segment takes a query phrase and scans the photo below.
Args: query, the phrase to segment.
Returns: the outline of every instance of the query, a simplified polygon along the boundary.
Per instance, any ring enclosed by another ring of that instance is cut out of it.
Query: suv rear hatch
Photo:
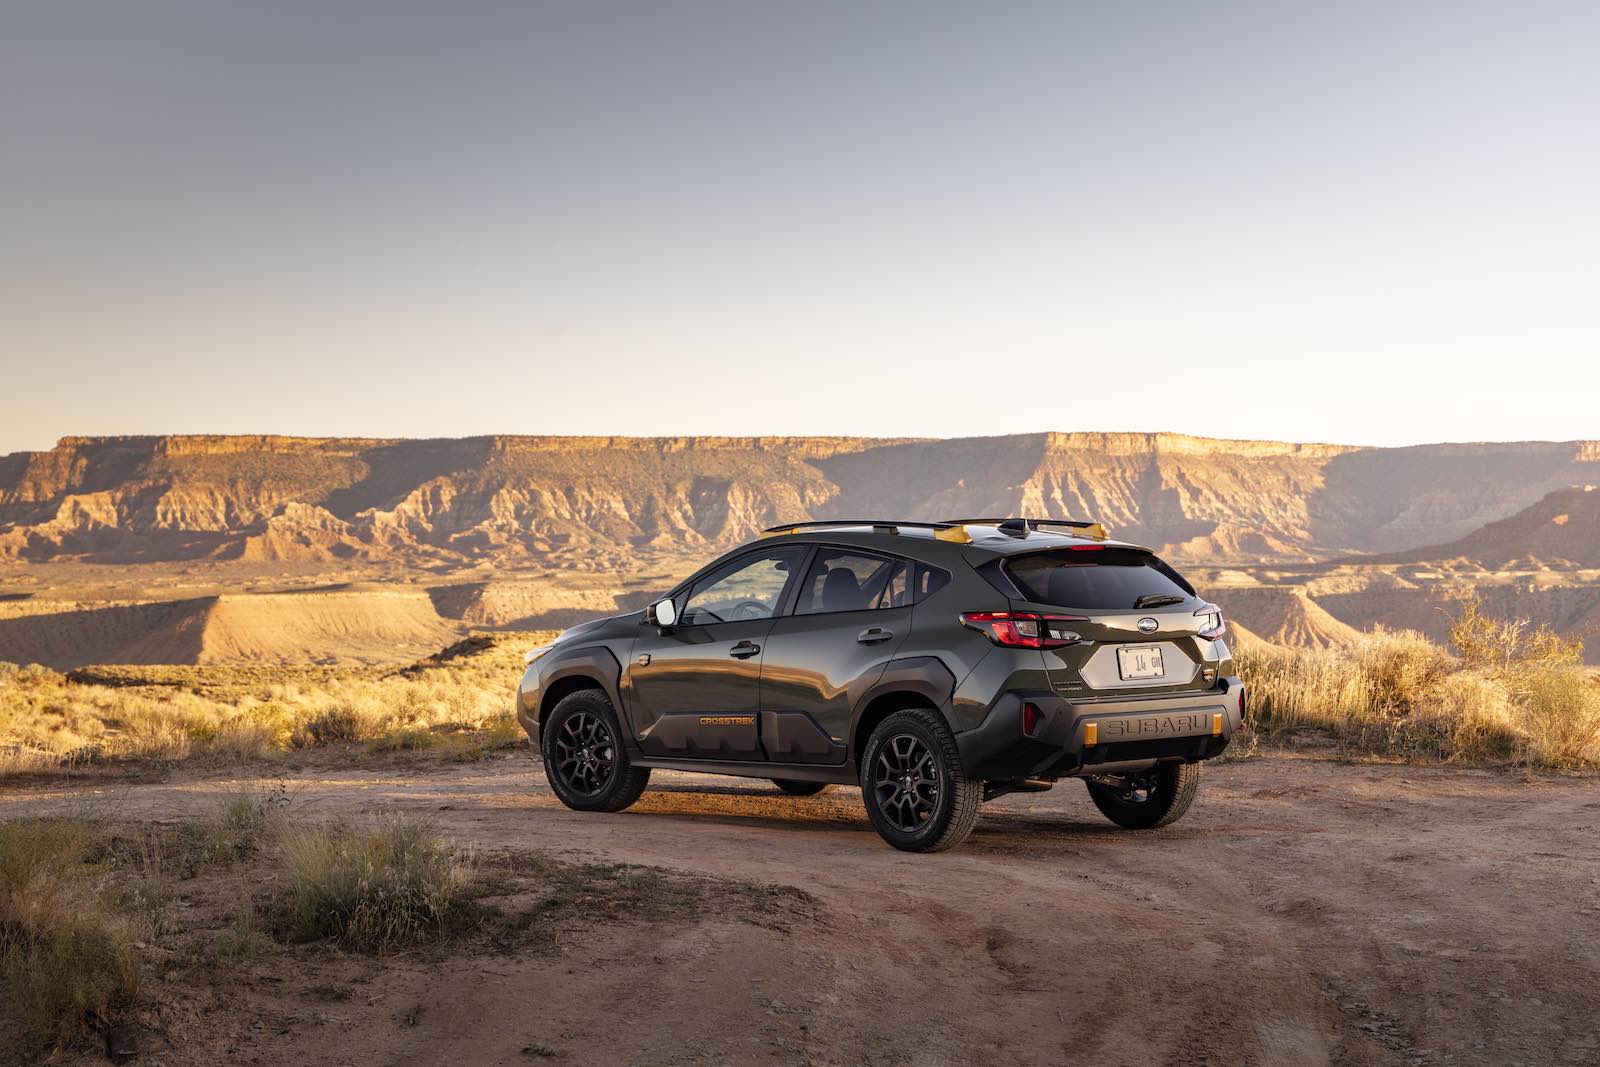
[[[985,568],[991,581],[1013,598],[1013,610],[1040,615],[1041,649],[1053,688],[1076,699],[1109,698],[1204,690],[1214,686],[1220,653],[1215,639],[1221,636],[1221,616],[1175,570],[1147,550],[1121,546],[1084,545],[1009,556]]]

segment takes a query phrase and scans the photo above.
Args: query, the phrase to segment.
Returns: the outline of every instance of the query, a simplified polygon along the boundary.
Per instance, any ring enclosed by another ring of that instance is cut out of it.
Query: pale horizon
[[[1058,431],[1136,432],[1369,446],[1600,439],[1600,320],[1593,314],[1600,190],[1600,9],[1581,3],[1349,5],[1319,9],[1243,3],[1135,8],[1046,5],[790,5],[346,4],[326,10],[168,2],[126,7],[68,3],[11,7],[0,21],[0,382],[7,399],[0,454],[48,449],[61,436],[271,432],[292,436],[427,437],[531,435],[963,437]]]

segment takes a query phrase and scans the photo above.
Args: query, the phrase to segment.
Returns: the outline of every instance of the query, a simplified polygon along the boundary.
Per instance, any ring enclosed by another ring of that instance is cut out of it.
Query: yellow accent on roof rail
[[[947,528],[935,529],[934,536],[936,540],[961,544],[968,544],[972,542],[972,538],[964,526],[953,526]]]

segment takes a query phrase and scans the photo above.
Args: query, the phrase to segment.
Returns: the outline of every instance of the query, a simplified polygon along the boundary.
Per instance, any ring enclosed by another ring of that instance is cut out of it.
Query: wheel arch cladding
[[[865,695],[853,727],[850,747],[851,759],[858,764],[873,730],[889,715],[908,708],[921,707],[934,709],[954,731],[946,709],[955,685],[954,676],[942,662],[930,656],[890,662],[877,682]]]
[[[575,650],[553,669],[544,681],[543,690],[540,696],[539,723],[541,738],[551,712],[562,699],[571,694],[586,689],[600,689],[606,694],[619,718],[624,716],[618,690],[620,667],[610,650],[602,647]],[[620,723],[625,733],[628,728],[625,720]]]

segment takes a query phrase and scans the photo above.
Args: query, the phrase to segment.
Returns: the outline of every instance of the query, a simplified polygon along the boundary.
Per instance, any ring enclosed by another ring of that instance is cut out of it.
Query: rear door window
[[[905,606],[909,602],[907,568],[903,561],[842,550],[820,549],[808,571],[795,611],[798,615],[881,609]]]
[[[1097,548],[1028,554],[1007,560],[1004,566],[1011,579],[1030,601],[1065,608],[1106,611],[1133,611],[1184,601],[1195,595],[1191,585],[1155,555],[1130,549]]]

